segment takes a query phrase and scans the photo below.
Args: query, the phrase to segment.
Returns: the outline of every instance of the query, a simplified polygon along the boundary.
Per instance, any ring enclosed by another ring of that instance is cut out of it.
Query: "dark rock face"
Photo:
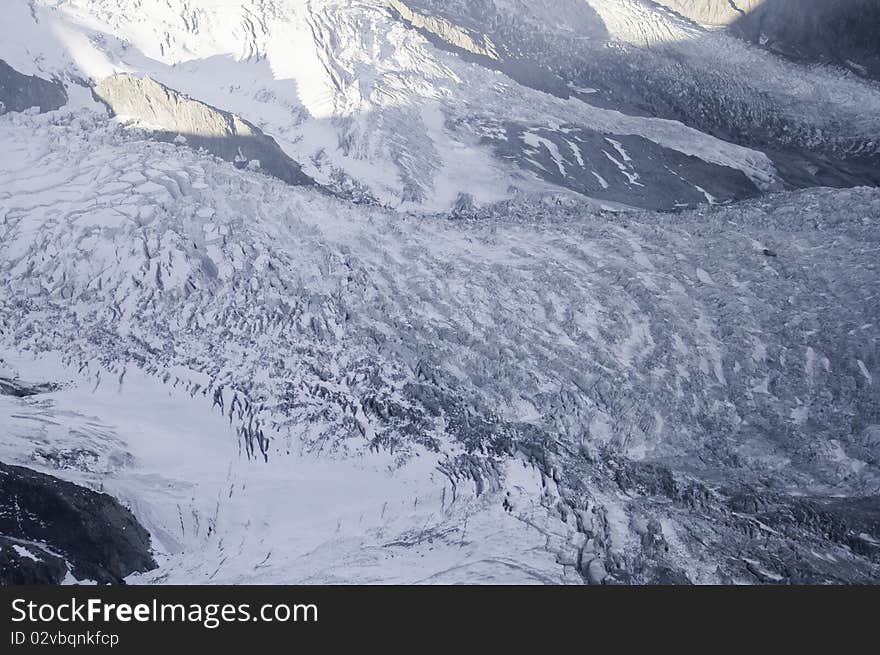
[[[110,496],[25,468],[0,463],[0,584],[56,584],[62,581],[69,571],[77,580],[90,580],[106,584],[120,584],[128,574],[150,570],[156,566],[150,551],[150,536],[129,511]]]
[[[42,384],[30,385],[19,380],[0,377],[0,395],[7,395],[21,398],[47,392],[53,391],[57,386],[50,383],[46,384]]]
[[[50,584],[58,584],[65,579],[68,573],[68,566],[63,558],[48,552],[44,549],[31,544],[26,544],[15,540],[0,536],[0,584],[22,584],[27,585]]]
[[[11,67],[0,58],[0,114],[10,111],[20,111],[38,106],[41,112],[45,112],[55,110],[67,103],[67,95],[63,86],[58,82],[50,81],[34,76],[23,75]]]
[[[557,130],[542,129],[516,124],[492,126],[482,138],[482,142],[491,145],[501,158],[516,162],[523,168],[548,181],[591,197],[637,207],[664,210],[673,210],[710,201],[720,203],[757,196],[760,190],[740,171],[706,162],[658,145],[642,137],[625,135],[610,136],[574,125],[562,126]]]
[[[834,123],[824,126],[807,119],[804,106],[792,108],[757,83],[755,70],[713,69],[681,49],[662,47],[609,47],[609,34],[600,17],[584,2],[555,2],[559,17],[530,15],[525,2],[522,11],[506,12],[494,0],[406,0],[406,5],[455,25],[494,44],[491,54],[465,47],[460,40],[450,39],[450,31],[420,27],[401,14],[401,20],[420,30],[436,47],[457,53],[464,59],[501,72],[520,84],[563,98],[576,97],[589,104],[637,116],[651,116],[678,121],[718,138],[764,152],[774,162],[785,188],[880,186],[880,158],[874,134],[863,131],[860,118],[836,114]],[[837,64],[865,77],[880,77],[880,3],[874,0],[654,0],[694,23],[711,25],[791,60]],[[718,198],[750,198],[753,191],[730,171],[697,165],[696,177],[725,180],[720,190],[697,180],[691,180]],[[695,188],[658,169],[660,189],[632,204],[661,209],[677,203],[669,198],[656,204],[667,182],[679,197],[695,195]],[[587,178],[568,181],[568,188],[589,187]],[[657,159],[656,153],[646,150],[642,158]],[[571,28],[562,31],[554,20]],[[610,199],[613,193],[597,196]]]
[[[880,4],[875,0],[765,0],[749,12],[743,12],[741,18],[731,26],[734,33],[785,56],[812,61],[835,63],[857,70],[861,74],[878,79],[880,74]]]
[[[875,0],[654,0],[679,14],[700,24],[728,28],[735,35],[778,54],[798,60],[839,64],[863,75],[876,78],[880,75],[880,40],[876,37],[880,29],[880,4]]]

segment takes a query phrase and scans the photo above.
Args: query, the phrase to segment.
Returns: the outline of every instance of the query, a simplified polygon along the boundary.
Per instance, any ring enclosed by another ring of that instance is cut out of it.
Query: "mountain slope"
[[[880,91],[847,41],[837,50],[795,51],[804,34],[830,38],[841,29],[831,8],[804,13],[805,31],[783,29],[791,4],[625,0],[172,0],[146,5],[136,0],[10,0],[0,49],[0,459],[114,496],[149,533],[158,569],[127,576],[143,583],[873,583],[880,580],[880,270]],[[4,537],[2,556],[28,559]],[[46,565],[57,578],[66,573],[62,556]]]
[[[226,2],[173,0],[144,13],[136,1],[67,0],[27,3],[15,0],[10,11],[14,34],[0,46],[0,57],[21,72],[65,79],[75,102],[88,102],[85,88],[115,73],[147,75],[176,92],[240,116],[276,140],[310,177],[339,193],[408,210],[444,210],[458,205],[549,193],[579,194],[604,205],[669,209],[745,198],[784,186],[877,184],[879,92],[868,83],[830,71],[805,69],[759,51],[721,33],[705,30],[654,3],[625,0],[556,3],[480,2],[292,0]],[[614,150],[613,142],[624,144],[625,155]]]
[[[95,455],[60,467],[76,481],[100,480],[127,502],[164,550],[154,581],[615,581],[867,581],[878,576],[870,500],[878,494],[878,351],[877,190],[813,191],[677,215],[600,213],[581,203],[508,203],[475,212],[471,219],[403,215],[297,188],[201,156],[183,146],[141,140],[97,114],[79,112],[2,116],[3,170],[0,323],[7,365],[36,381],[69,383],[51,396],[6,401],[4,459],[47,465],[87,442]],[[853,498],[848,515],[828,498]]]
[[[660,3],[702,24],[730,27],[731,32],[778,53],[794,59],[833,62],[864,75],[876,78],[880,72],[880,55],[877,51],[876,36],[880,23],[880,6],[873,0],[837,0],[831,3],[820,0],[739,0],[730,2],[698,0],[656,0]]]

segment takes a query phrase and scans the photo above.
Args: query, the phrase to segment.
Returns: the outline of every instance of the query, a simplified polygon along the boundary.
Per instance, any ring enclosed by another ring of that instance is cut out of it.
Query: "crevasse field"
[[[880,173],[880,90],[865,63],[781,56],[729,31],[723,15],[690,16],[672,1],[460,2],[130,2],[13,0],[8,11],[16,29],[2,40],[0,147],[0,461],[46,473],[116,498],[148,532],[156,567],[127,576],[134,583],[867,583],[880,581]],[[31,559],[60,554],[48,542],[17,537]],[[269,174],[271,165],[297,174],[295,185]],[[684,70],[694,86],[667,87]],[[29,93],[41,109],[12,105]]]

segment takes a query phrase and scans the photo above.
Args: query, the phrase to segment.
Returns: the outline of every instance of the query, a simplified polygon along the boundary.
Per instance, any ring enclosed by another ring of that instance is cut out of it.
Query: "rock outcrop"
[[[4,395],[13,396],[21,398],[38,394],[54,390],[58,386],[51,383],[35,384],[29,384],[17,379],[4,377],[0,376],[0,395]]]
[[[666,6],[684,16],[701,24],[709,26],[726,26],[732,24],[762,4],[763,0],[654,0],[660,4]]]
[[[788,57],[810,61],[832,63],[847,67],[869,77],[880,78],[880,4],[873,0],[836,0],[832,3],[825,0],[766,0],[744,15],[731,26],[734,32],[751,41]]]
[[[734,34],[783,55],[796,59],[842,65],[870,77],[880,77],[880,4],[873,0],[736,0],[656,0],[661,4],[700,24],[712,26],[728,26]]]
[[[389,0],[389,4],[393,12],[413,27],[441,40],[449,45],[475,55],[482,55],[494,60],[498,60],[498,55],[495,45],[487,35],[475,34],[460,26],[439,16],[433,16],[417,12],[400,0]]]
[[[129,511],[111,497],[27,468],[0,463],[0,584],[55,584],[71,579],[108,584],[122,583],[125,577],[134,572],[148,571],[156,566],[150,551],[150,536]]]
[[[173,90],[148,77],[141,78],[126,74],[117,74],[101,80],[94,88],[94,95],[108,107],[114,115],[135,119],[151,130],[156,138],[168,141],[184,142],[195,149],[202,148],[215,155],[240,167],[256,168],[291,185],[315,185],[314,180],[302,172],[300,165],[287,155],[273,139],[258,128],[235,114],[218,109]]]
[[[67,95],[62,84],[56,81],[49,81],[36,76],[29,76],[18,72],[0,58],[0,114],[10,111],[21,111],[37,106],[41,112],[56,110],[67,103]]]

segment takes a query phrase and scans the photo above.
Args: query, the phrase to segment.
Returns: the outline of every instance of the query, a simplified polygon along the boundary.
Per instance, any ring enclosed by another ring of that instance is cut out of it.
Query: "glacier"
[[[16,84],[63,85],[65,105],[0,112],[0,459],[113,495],[151,535],[156,568],[127,576],[133,583],[871,583],[880,580],[880,320],[877,83],[831,64],[794,62],[652,2],[341,2],[166,2],[145,13],[133,2],[15,0],[9,12],[21,29],[0,44],[0,58],[18,74]],[[245,133],[219,130],[217,149],[179,118],[192,115],[221,126],[237,120],[266,141],[231,166],[230,140]],[[677,65],[697,84],[659,92]],[[295,185],[269,170],[267,155],[298,172]],[[574,65],[596,55],[604,73]]]

